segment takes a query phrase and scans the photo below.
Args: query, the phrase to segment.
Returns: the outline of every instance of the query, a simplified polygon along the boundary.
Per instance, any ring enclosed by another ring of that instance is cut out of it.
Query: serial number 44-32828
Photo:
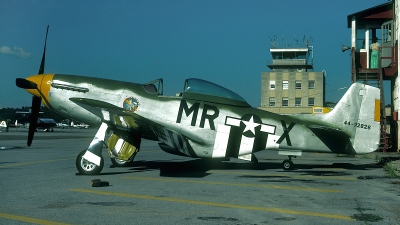
[[[364,124],[356,122],[353,123],[349,121],[344,121],[344,124],[347,125],[357,127],[357,128],[368,129],[368,130],[371,129],[371,125]]]

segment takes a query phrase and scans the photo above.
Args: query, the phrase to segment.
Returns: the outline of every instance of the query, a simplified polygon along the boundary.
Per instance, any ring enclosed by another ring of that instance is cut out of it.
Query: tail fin
[[[352,84],[352,85],[332,111],[324,115],[324,120],[348,135],[352,146],[346,147],[351,149],[346,149],[357,154],[364,154],[372,152],[378,148],[380,140],[380,89],[368,85],[357,83]]]

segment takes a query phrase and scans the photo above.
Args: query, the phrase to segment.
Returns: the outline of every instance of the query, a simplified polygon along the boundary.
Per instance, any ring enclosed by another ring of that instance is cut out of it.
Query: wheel
[[[122,160],[115,158],[111,158],[111,160],[112,164],[116,167],[126,167],[132,165],[133,162],[132,161],[128,161]]]
[[[98,166],[88,161],[81,157],[85,154],[86,150],[83,150],[77,157],[76,162],[76,166],[80,174],[85,175],[95,175],[99,174],[102,170],[104,165],[104,160],[102,156],[101,157],[100,166]]]
[[[290,160],[284,160],[282,164],[284,170],[293,170],[293,162]]]

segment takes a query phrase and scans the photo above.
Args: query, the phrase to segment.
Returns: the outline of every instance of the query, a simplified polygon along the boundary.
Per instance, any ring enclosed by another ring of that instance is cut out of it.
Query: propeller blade
[[[41,98],[36,96],[33,96],[32,101],[32,109],[30,117],[30,123],[29,128],[27,145],[30,146],[32,142],[35,131],[39,113],[41,102]]]
[[[23,78],[16,78],[16,86],[20,88],[27,89],[37,89],[37,84],[33,82]]]
[[[45,59],[46,47],[47,38],[49,26],[48,24],[47,28],[44,47],[42,58],[41,63],[38,74],[44,74]]]

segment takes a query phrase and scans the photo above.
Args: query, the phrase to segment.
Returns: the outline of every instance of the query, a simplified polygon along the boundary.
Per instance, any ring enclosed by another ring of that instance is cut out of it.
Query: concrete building
[[[313,47],[307,43],[304,47],[284,47],[280,48],[272,46],[270,50],[272,58],[272,63],[268,61],[267,66],[273,71],[269,72],[262,72],[261,77],[261,105],[260,109],[280,114],[295,114],[304,113],[311,114],[313,106],[324,106],[325,98],[325,76],[324,72],[313,72]]]

